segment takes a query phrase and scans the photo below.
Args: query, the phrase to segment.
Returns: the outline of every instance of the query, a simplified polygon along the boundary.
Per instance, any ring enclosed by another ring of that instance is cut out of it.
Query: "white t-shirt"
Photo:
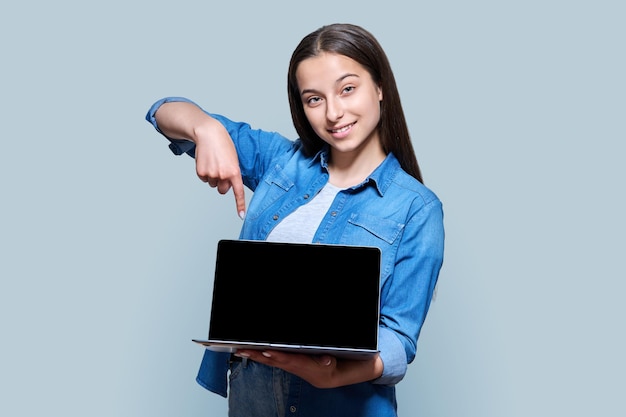
[[[301,206],[279,223],[271,232],[267,238],[268,241],[298,243],[311,243],[322,219],[326,214],[336,195],[342,189],[333,185],[328,182],[310,202]]]

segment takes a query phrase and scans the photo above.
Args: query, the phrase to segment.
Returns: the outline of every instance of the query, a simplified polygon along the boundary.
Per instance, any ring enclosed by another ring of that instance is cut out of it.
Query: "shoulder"
[[[374,175],[379,188],[380,193],[387,197],[394,199],[402,199],[402,201],[413,200],[417,203],[421,202],[422,205],[440,204],[440,201],[435,192],[402,169],[398,161],[393,154],[389,154],[385,161],[381,164],[379,172]]]
[[[412,196],[413,198],[421,201],[424,205],[435,204],[441,204],[440,200],[435,192],[424,184],[400,169],[394,178],[393,183],[398,188],[398,192],[404,193],[408,196]]]

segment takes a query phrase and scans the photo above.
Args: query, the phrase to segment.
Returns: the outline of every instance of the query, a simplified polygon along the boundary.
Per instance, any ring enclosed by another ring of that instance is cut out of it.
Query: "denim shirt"
[[[441,202],[433,192],[403,170],[394,154],[388,154],[385,160],[360,184],[339,192],[320,224],[313,239],[314,243],[354,244],[375,246],[381,249],[381,300],[379,338],[379,349],[384,368],[382,376],[371,382],[351,386],[351,390],[371,390],[372,386],[379,386],[379,394],[395,404],[393,385],[404,377],[408,365],[415,357],[418,337],[427,313],[443,260],[444,242],[443,214]],[[328,147],[312,157],[305,157],[301,151],[300,139],[291,140],[277,133],[253,129],[246,123],[236,122],[217,114],[208,113],[223,124],[231,136],[237,151],[244,184],[253,192],[240,233],[240,239],[264,240],[279,222],[318,193],[329,179],[327,167]],[[227,392],[228,355],[206,350],[198,376],[198,382],[204,387],[225,397]],[[195,144],[191,141],[167,138],[173,154],[194,156]],[[181,97],[168,97],[155,102],[145,117],[161,134],[154,117],[157,109],[167,101],[191,101]]]

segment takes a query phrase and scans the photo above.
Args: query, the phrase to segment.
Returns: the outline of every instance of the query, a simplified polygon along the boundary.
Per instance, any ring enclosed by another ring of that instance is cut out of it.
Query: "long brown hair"
[[[340,54],[356,61],[368,71],[375,83],[381,87],[383,98],[381,105],[381,115],[378,127],[384,152],[393,153],[399,161],[402,168],[410,175],[423,182],[421,173],[410,137],[394,75],[387,57],[382,47],[372,34],[358,26],[350,24],[330,24],[322,27],[304,37],[294,51],[291,58],[288,71],[288,95],[293,124],[303,144],[303,151],[308,155],[313,155],[321,149],[325,143],[314,131],[305,114],[296,77],[297,66],[305,59],[314,57],[323,52]]]

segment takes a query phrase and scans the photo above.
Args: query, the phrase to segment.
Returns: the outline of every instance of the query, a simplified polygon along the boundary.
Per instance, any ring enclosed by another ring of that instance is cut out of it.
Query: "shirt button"
[[[295,413],[297,409],[296,408],[295,406],[290,406],[290,411],[291,413]]]
[[[279,216],[278,215],[274,215],[273,218],[273,220],[278,220]]]
[[[332,213],[331,211],[331,216],[335,217],[337,214],[336,210],[335,212],[334,210]]]
[[[305,194],[304,197],[304,199],[308,199],[309,198],[309,194]]]

